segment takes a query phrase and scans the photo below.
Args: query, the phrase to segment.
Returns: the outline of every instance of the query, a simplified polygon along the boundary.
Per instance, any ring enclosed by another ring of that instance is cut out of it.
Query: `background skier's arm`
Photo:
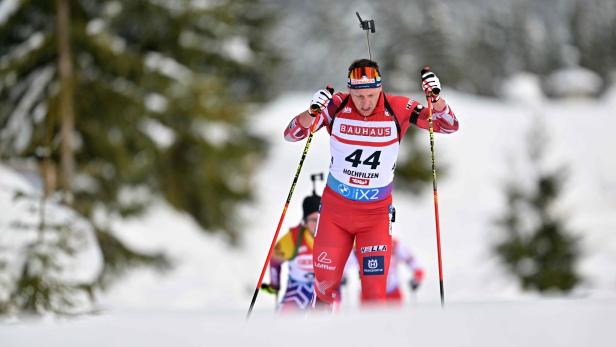
[[[281,268],[283,263],[288,260],[292,257],[292,252],[294,248],[294,242],[291,233],[287,233],[281,237],[281,238],[276,244],[270,262],[270,281],[269,286],[271,289],[278,290],[280,287],[280,278]]]
[[[413,277],[410,281],[409,285],[413,291],[417,290],[423,281],[424,277],[424,271],[418,262],[409,249],[402,244],[398,243],[394,251],[397,258],[401,261],[406,264],[413,275]]]
[[[276,291],[278,291],[280,287],[280,278],[281,268],[284,261],[284,259],[279,258],[275,256],[273,256],[270,261],[270,280],[269,287]]]

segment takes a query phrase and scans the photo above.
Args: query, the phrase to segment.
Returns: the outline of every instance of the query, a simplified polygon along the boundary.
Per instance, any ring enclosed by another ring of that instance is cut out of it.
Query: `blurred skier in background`
[[[417,291],[422,283],[424,278],[424,271],[416,258],[406,246],[400,243],[398,239],[392,238],[392,247],[389,271],[387,275],[386,296],[387,303],[401,304],[403,301],[403,295],[400,286],[399,271],[399,265],[403,264],[407,266],[413,277],[409,280],[409,287],[412,292]],[[345,267],[343,281],[344,285],[348,278],[356,271],[358,271],[359,266],[355,252],[351,252],[350,256]],[[360,297],[362,303],[366,303],[367,299],[362,291]]]
[[[313,193],[305,198],[302,203],[303,215],[300,224],[292,228],[279,239],[275,246],[273,255],[270,261],[270,284],[262,284],[261,289],[277,295],[280,289],[280,281],[282,265],[286,262],[288,266],[288,278],[285,292],[277,307],[277,311],[290,311],[307,309],[313,297],[314,291],[313,248],[314,234],[319,217],[321,198],[316,192],[316,179],[323,179],[323,174],[310,175],[313,182]]]

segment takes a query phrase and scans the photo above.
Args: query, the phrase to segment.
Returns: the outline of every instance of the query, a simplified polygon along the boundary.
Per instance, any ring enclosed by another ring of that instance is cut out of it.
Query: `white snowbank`
[[[602,84],[601,77],[596,73],[588,69],[580,67],[574,67],[572,68],[559,70],[550,75],[546,81],[547,87],[552,94],[558,97],[587,97],[596,96],[598,93]]]
[[[535,105],[543,101],[544,97],[540,81],[538,76],[530,73],[520,73],[514,76],[513,76],[504,82],[502,88],[503,89],[502,94],[506,99],[516,102],[526,103],[528,104]]]
[[[49,228],[42,234],[37,230],[41,220],[40,205],[40,191],[21,175],[5,166],[0,165],[0,261],[6,262],[8,271],[2,272],[0,280],[8,280],[11,284],[18,275],[25,260],[27,248],[34,244],[42,244],[36,240],[44,239],[44,243],[54,241],[59,233],[48,230],[55,225],[70,225],[71,244],[77,243],[79,247],[77,252],[70,256],[63,254],[57,257],[64,268],[59,272],[54,272],[49,275],[55,278],[60,278],[72,283],[86,282],[94,280],[102,269],[102,258],[97,246],[93,230],[90,225],[73,211],[50,198],[45,205],[44,219]],[[30,226],[26,229],[15,228],[16,223]],[[0,296],[7,295],[6,288],[0,287]],[[23,194],[27,197],[15,198],[18,193]]]

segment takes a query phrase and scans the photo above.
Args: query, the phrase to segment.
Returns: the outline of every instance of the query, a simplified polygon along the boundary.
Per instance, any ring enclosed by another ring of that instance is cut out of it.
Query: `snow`
[[[161,148],[167,148],[173,144],[176,138],[175,134],[173,130],[154,119],[149,118],[144,121],[140,126],[140,130],[146,134]]]
[[[502,96],[505,98],[514,102],[528,103],[535,105],[543,101],[544,97],[538,75],[530,74],[531,73],[520,73],[513,76],[504,82],[502,88]]]
[[[3,346],[39,345],[42,340],[49,346],[107,345],[111,343],[148,346],[222,344],[226,346],[264,345],[315,345],[314,333],[328,345],[388,345],[406,342],[419,345],[492,346],[608,346],[613,339],[609,330],[616,317],[616,218],[616,158],[608,152],[616,146],[616,139],[610,132],[616,125],[616,93],[611,92],[596,100],[539,101],[530,104],[513,100],[499,101],[446,90],[444,94],[460,119],[461,128],[457,134],[436,136],[437,167],[447,167],[447,175],[439,176],[438,182],[446,308],[440,309],[432,195],[429,188],[418,198],[397,189],[393,192],[398,214],[393,233],[413,251],[426,270],[426,280],[414,298],[407,298],[403,309],[357,311],[357,282],[344,289],[342,311],[335,316],[318,314],[280,317],[273,314],[274,297],[260,293],[250,322],[244,318],[305,143],[286,143],[281,135],[291,117],[305,109],[312,92],[285,94],[254,115],[254,131],[264,136],[271,146],[270,154],[254,179],[256,202],[244,205],[238,213],[247,221],[241,249],[230,248],[221,237],[204,234],[187,214],[176,211],[160,200],[142,217],[126,220],[114,219],[110,222],[120,238],[136,249],[167,252],[176,265],[175,270],[163,274],[140,268],[99,297],[100,314],[73,319],[19,320],[0,325],[0,338]],[[568,224],[582,239],[583,257],[579,267],[586,281],[572,296],[548,298],[520,291],[515,280],[505,275],[488,249],[499,233],[492,221],[505,209],[503,185],[509,179],[523,180],[531,174],[525,162],[529,131],[535,127],[546,130],[548,167],[566,164],[570,169],[559,211],[568,217]],[[310,174],[327,170],[329,153],[327,133],[315,134],[282,229],[295,225],[301,219],[301,198],[311,193]],[[424,132],[423,150],[429,151],[428,134]],[[402,272],[400,278],[403,284],[410,274]],[[10,214],[10,203],[1,207]]]
[[[126,311],[90,316],[72,320],[55,320],[47,319],[0,325],[0,339],[5,347],[38,346],[43,340],[48,347],[63,346],[263,346],[307,347],[321,344],[327,346],[455,346],[462,347],[493,346],[505,347],[582,346],[605,347],[613,345],[612,327],[616,311],[616,302],[612,300],[545,300],[541,301],[481,303],[460,303],[448,305],[444,311],[438,306],[423,306],[406,309],[375,310],[343,312],[334,316],[324,314],[275,316],[270,312],[256,312],[248,322],[241,311]]]
[[[43,32],[35,32],[25,41],[13,47],[10,52],[0,57],[0,69],[4,69],[8,67],[12,62],[20,60],[27,58],[28,54],[42,47],[43,43],[48,39]]]
[[[210,0],[192,0],[191,3],[191,7],[198,10],[205,10],[212,7],[217,2]]]
[[[4,25],[4,24],[13,13],[19,9],[19,5],[20,5],[18,0],[3,0],[0,4],[0,25]]]
[[[122,10],[122,4],[118,1],[109,1],[104,4],[104,5],[102,13],[103,13],[105,17],[111,18],[114,17],[119,14]]]
[[[12,170],[0,165],[0,221],[0,262],[5,261],[8,265],[7,271],[1,274],[3,278],[13,278],[17,276],[26,255],[26,247],[32,245],[37,238],[41,238],[36,229],[40,219],[38,210],[33,208],[33,204],[38,204],[40,190],[34,188],[32,183],[27,181],[23,176]],[[90,226],[73,211],[63,206],[50,197],[46,203],[45,214],[45,220],[48,225],[70,224],[72,228],[72,243],[78,242],[80,247],[78,251],[71,257],[62,257],[61,262],[64,268],[59,274],[53,274],[65,279],[70,279],[77,282],[86,281],[91,281],[96,278],[102,267],[102,257],[96,246],[94,232]],[[16,229],[12,226],[16,223],[26,224],[36,228]],[[55,233],[47,232],[42,239],[48,241],[56,237]],[[16,193],[21,193],[32,198],[25,198],[15,199]],[[0,289],[0,295],[4,295],[5,291]]]
[[[96,35],[102,33],[105,29],[106,24],[104,20],[99,18],[97,18],[88,22],[87,26],[86,27],[86,33],[89,35]]]
[[[107,309],[199,309],[206,309],[235,307],[239,308],[245,306],[238,300],[245,296],[246,282],[229,275],[233,273],[245,273],[251,267],[247,265],[246,260],[238,250],[234,250],[219,237],[211,236],[198,231],[198,226],[187,214],[178,212],[161,202],[157,202],[142,219],[122,220],[114,220],[111,226],[114,230],[121,230],[116,236],[139,251],[157,252],[165,250],[178,267],[175,271],[163,275],[153,270],[136,271],[119,285],[114,286],[112,290],[101,297],[101,305]]]
[[[39,69],[32,74],[32,82],[27,90],[21,98],[16,108],[9,117],[9,121],[5,128],[0,131],[0,136],[3,137],[13,138],[15,142],[13,145],[16,152],[21,152],[29,145],[30,139],[33,132],[33,126],[27,120],[28,114],[38,100],[40,100],[41,96],[52,79],[55,72],[55,67],[49,65]]]
[[[158,113],[162,113],[167,110],[168,105],[168,101],[163,95],[156,93],[150,93],[146,96],[145,101],[146,108],[150,111]]]
[[[254,55],[249,46],[248,40],[244,37],[236,36],[225,41],[222,47],[222,51],[225,52],[228,57],[240,63],[248,63],[252,59]]]
[[[587,97],[597,95],[602,85],[602,80],[600,76],[591,70],[580,67],[571,67],[573,68],[559,70],[551,74],[546,81],[548,87],[551,93],[559,97]]]
[[[192,73],[188,68],[172,58],[164,56],[164,55],[157,52],[148,52],[145,59],[145,64],[147,68],[153,71],[157,71],[163,75],[176,80],[176,81],[185,83],[188,81],[192,80]]]
[[[233,138],[233,128],[227,124],[222,122],[210,121],[205,122],[201,122],[197,125],[198,131],[201,135],[205,141],[214,146],[222,146],[230,142]]]

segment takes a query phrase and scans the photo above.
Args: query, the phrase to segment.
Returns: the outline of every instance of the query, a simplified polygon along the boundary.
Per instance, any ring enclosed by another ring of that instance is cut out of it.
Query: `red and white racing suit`
[[[345,93],[336,93],[321,115],[317,130],[325,126],[330,136],[330,148],[331,156],[327,185],[323,193],[319,220],[315,234],[313,253],[313,263],[315,274],[315,290],[318,300],[329,303],[336,302],[345,264],[355,241],[359,263],[363,297],[368,301],[384,301],[386,297],[386,284],[392,247],[391,228],[391,217],[393,210],[391,193],[393,188],[394,171],[401,141],[411,124],[423,129],[428,129],[428,110],[419,103],[406,97],[382,94],[371,116],[364,116],[359,113],[349,95]],[[443,110],[433,110],[433,130],[440,133],[452,133],[458,129],[458,121],[447,104]],[[293,118],[285,131],[285,138],[289,141],[297,141],[307,137],[309,130],[301,126],[298,117]]]

